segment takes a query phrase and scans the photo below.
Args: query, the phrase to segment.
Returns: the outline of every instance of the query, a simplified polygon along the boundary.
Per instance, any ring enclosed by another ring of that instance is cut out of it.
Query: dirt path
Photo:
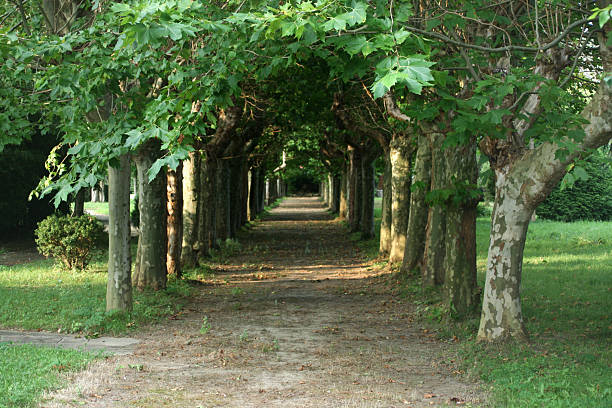
[[[142,340],[133,355],[114,357],[96,364],[76,377],[70,387],[51,396],[42,407],[84,406],[95,407],[416,407],[467,405],[478,406],[484,398],[475,385],[463,381],[448,361],[453,347],[436,341],[411,323],[411,305],[391,297],[371,264],[363,261],[340,223],[332,221],[316,198],[290,198],[241,239],[242,249],[239,254],[214,267],[194,302],[182,313],[164,325],[145,329],[135,336]]]

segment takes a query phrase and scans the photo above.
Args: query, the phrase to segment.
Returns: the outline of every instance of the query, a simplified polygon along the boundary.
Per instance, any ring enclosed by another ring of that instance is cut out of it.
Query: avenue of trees
[[[487,1],[398,0],[394,1],[197,1],[11,0],[0,5],[0,149],[25,143],[41,133],[58,146],[35,193],[59,203],[76,199],[81,191],[108,177],[110,211],[107,310],[130,310],[132,288],[164,290],[168,274],[191,267],[263,210],[265,198],[274,199],[285,192],[282,174],[289,165],[315,169],[321,180],[324,200],[363,240],[374,237],[374,164],[378,158],[384,165],[384,191],[379,252],[404,273],[419,271],[424,285],[443,285],[450,313],[459,319],[480,310],[479,340],[526,339],[520,297],[523,252],[528,225],[536,209],[573,165],[612,139],[612,46],[610,1],[529,0]],[[475,235],[477,206],[483,195],[478,187],[477,152],[488,161],[495,181],[494,200],[485,284],[482,292],[477,288]],[[136,167],[140,231],[136,260],[130,256],[130,173]]]

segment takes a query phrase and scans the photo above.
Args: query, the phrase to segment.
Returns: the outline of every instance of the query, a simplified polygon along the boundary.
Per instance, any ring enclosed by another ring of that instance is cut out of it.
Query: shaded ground
[[[332,221],[316,198],[290,198],[241,239],[242,251],[215,266],[203,280],[199,295],[185,311],[169,319],[167,324],[142,330],[136,335],[141,341],[133,355],[118,356],[96,363],[87,371],[73,378],[71,386],[48,397],[42,407],[88,406],[93,407],[420,407],[452,405],[480,405],[485,398],[476,385],[466,382],[452,365],[452,345],[438,342],[411,322],[412,305],[388,295],[388,277],[377,277],[376,268],[362,259],[340,223]]]
[[[36,248],[36,244],[31,240],[21,239],[23,240],[4,242],[0,243],[0,266],[10,266],[44,259],[44,256],[40,255]]]

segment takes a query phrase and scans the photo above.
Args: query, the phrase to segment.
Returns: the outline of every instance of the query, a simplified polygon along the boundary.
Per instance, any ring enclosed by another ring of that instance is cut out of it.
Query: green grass
[[[44,391],[59,388],[64,382],[61,373],[78,371],[84,369],[90,361],[97,357],[93,354],[85,353],[79,351],[39,347],[28,345],[18,345],[0,344],[0,408],[32,407],[40,398]]]
[[[89,211],[93,211],[95,213],[105,215],[109,215],[108,202],[85,202],[84,205],[84,209]],[[130,212],[134,211],[135,202],[133,199],[130,202]]]
[[[525,250],[522,286],[522,304],[527,329],[531,336],[532,344],[508,344],[500,346],[478,345],[472,336],[464,345],[466,362],[472,373],[491,385],[497,407],[597,407],[612,406],[612,336],[612,222],[585,222],[565,223],[538,220],[530,224]],[[477,239],[479,282],[483,286],[488,242],[489,219],[479,218]]]
[[[191,291],[190,287],[184,282],[170,279],[167,290],[156,292],[134,292],[134,311],[129,314],[121,313],[109,314],[105,312],[105,300],[107,275],[105,258],[107,253],[103,251],[86,271],[67,272],[62,270],[50,260],[46,260],[8,267],[0,265],[0,328],[17,328],[29,330],[46,330],[85,334],[95,336],[103,333],[118,334],[133,329],[144,323],[154,322],[174,313],[182,307]]]
[[[442,291],[435,289],[422,289],[418,277],[408,277],[400,291],[417,304],[422,321],[446,340],[456,336],[461,340],[460,349],[464,370],[485,384],[490,391],[494,407],[548,407],[553,408],[612,407],[612,222],[583,222],[567,223],[538,220],[530,224],[525,248],[522,282],[522,305],[526,326],[532,340],[527,344],[512,342],[500,345],[485,345],[476,342],[479,316],[463,322],[450,321],[442,301]],[[489,239],[490,218],[480,217],[477,221],[477,264],[479,285],[483,287]],[[366,253],[378,248],[378,237],[372,240],[358,243]],[[490,205],[482,208],[481,214],[490,215]],[[378,226],[380,214],[379,209],[376,214]]]

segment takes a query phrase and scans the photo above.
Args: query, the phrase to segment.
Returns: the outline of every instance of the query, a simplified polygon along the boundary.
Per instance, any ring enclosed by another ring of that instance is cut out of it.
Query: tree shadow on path
[[[388,288],[392,278],[364,259],[350,239],[344,226],[327,213],[318,199],[308,197],[287,199],[250,230],[240,236],[241,250],[233,256],[220,256],[202,272],[198,295],[188,307],[165,324],[145,328],[136,337],[142,340],[134,355],[116,357],[97,364],[75,379],[72,386],[53,395],[41,406],[138,407],[394,407],[423,407],[471,404],[475,406],[485,405],[485,394],[461,376],[452,363],[455,346],[438,341],[412,322],[413,306],[408,300],[394,297]]]

